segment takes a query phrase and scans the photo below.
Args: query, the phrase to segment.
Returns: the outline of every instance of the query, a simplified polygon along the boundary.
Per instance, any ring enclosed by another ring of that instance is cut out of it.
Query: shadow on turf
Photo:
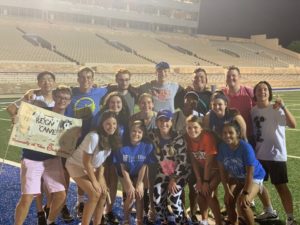
[[[257,224],[264,225],[285,225],[285,222],[280,220],[268,220],[270,221],[266,221],[258,222],[256,221]]]

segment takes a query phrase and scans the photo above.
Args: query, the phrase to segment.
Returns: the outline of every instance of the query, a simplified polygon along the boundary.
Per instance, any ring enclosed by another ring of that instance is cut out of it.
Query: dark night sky
[[[280,44],[286,47],[292,40],[300,40],[300,0],[202,0],[200,12],[199,33],[202,34],[207,34],[227,36],[244,37],[248,38],[253,34],[267,34],[267,38],[279,38]]]

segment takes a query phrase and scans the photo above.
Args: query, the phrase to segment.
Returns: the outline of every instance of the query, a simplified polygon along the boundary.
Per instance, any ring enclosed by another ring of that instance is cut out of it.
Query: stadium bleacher
[[[7,19],[0,18],[0,42],[0,70],[1,74],[0,93],[4,94],[13,91],[21,93],[35,83],[35,73],[44,70],[50,70],[58,74],[58,82],[66,82],[72,85],[76,84],[76,71],[83,65],[92,66],[100,76],[95,80],[99,84],[106,84],[114,81],[113,73],[120,68],[127,68],[135,74],[132,79],[135,85],[153,79],[153,69],[155,63],[162,60],[167,61],[171,64],[174,80],[184,85],[190,84],[191,79],[186,77],[198,66],[204,67],[209,73],[209,85],[224,86],[224,75],[227,67],[231,65],[240,66],[244,81],[250,85],[260,80],[267,80],[276,86],[286,85],[291,86],[300,86],[299,76],[300,72],[300,56],[285,49],[278,45],[273,47],[265,44],[269,39],[264,39],[260,42],[261,36],[248,39],[243,39],[214,36],[178,34],[162,32],[156,32],[128,29],[121,29],[103,27],[99,26],[57,23],[51,23],[31,20]],[[5,83],[16,84],[16,89],[7,88]]]

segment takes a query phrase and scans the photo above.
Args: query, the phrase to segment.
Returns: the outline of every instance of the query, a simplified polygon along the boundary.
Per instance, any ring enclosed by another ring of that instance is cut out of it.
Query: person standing
[[[296,223],[293,214],[293,199],[290,190],[287,185],[288,181],[287,168],[287,153],[285,133],[285,127],[296,128],[296,122],[295,118],[285,105],[281,98],[276,98],[274,104],[271,103],[273,96],[271,85],[266,81],[261,81],[254,86],[254,91],[256,106],[252,109],[251,113],[256,143],[256,156],[260,161],[267,173],[265,179],[271,178],[271,182],[275,187],[279,195],[286,214],[286,225],[295,225]],[[267,208],[263,214],[259,216],[260,219],[264,219],[272,216],[273,211],[272,208]],[[263,196],[269,200],[268,194],[264,188]]]
[[[156,70],[157,79],[150,82],[145,83],[138,87],[139,94],[145,93],[149,93],[153,96],[154,110],[154,111],[158,112],[158,111],[166,109],[171,111],[172,112],[176,111],[175,110],[175,106],[174,101],[175,101],[175,97],[177,93],[182,87],[176,83],[170,82],[169,79],[170,69],[170,65],[166,62],[161,62],[157,63],[155,68]]]

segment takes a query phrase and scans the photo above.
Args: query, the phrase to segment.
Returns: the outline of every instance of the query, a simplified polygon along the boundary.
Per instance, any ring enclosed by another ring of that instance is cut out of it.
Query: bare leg
[[[52,201],[50,207],[49,215],[48,220],[51,221],[55,221],[64,205],[66,197],[66,195],[65,191],[62,191],[58,192],[52,193]]]
[[[24,222],[26,218],[31,204],[34,197],[33,195],[29,194],[22,194],[20,198],[15,210],[15,225],[22,225]]]
[[[293,201],[291,193],[287,185],[288,184],[282,184],[278,185],[275,185],[275,187],[281,199],[282,204],[287,215],[288,214],[293,214]]]
[[[84,177],[73,178],[79,187],[88,195],[88,199],[85,205],[82,218],[82,225],[89,225],[92,217],[94,213],[96,207],[98,203],[100,196],[100,194],[95,191],[93,186],[92,185],[92,184],[87,176],[82,176]]]

